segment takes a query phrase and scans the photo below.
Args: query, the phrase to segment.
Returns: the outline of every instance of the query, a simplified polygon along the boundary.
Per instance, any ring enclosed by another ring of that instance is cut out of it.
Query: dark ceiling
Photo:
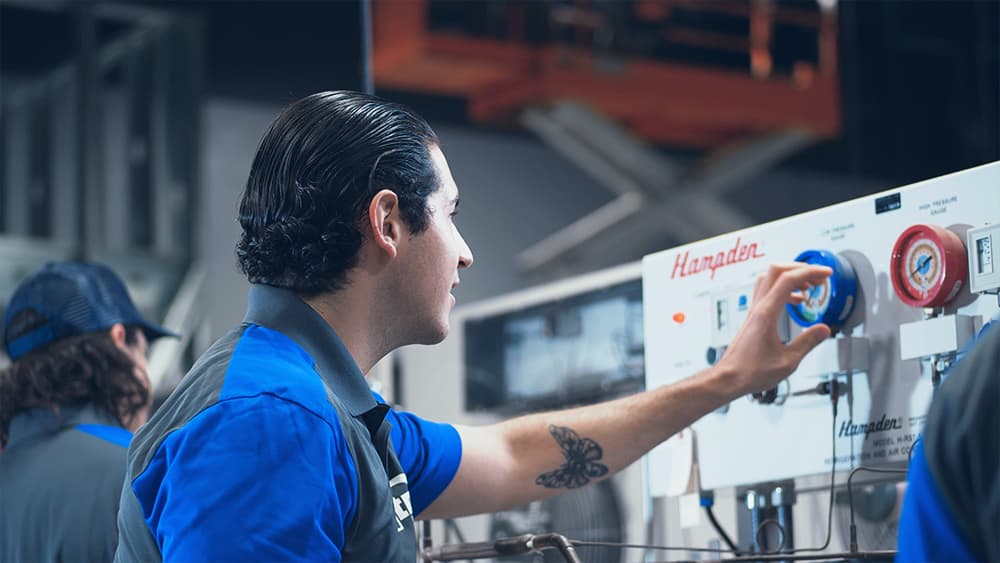
[[[785,165],[852,176],[879,178],[898,183],[910,182],[1000,159],[1000,2],[979,0],[925,1],[882,0],[839,3],[839,55],[844,120],[843,137],[812,147]],[[339,88],[360,89],[361,34],[359,2],[273,1],[132,2],[163,10],[200,16],[204,27],[206,86],[208,95],[285,102],[314,91]],[[8,76],[37,74],[71,58],[75,47],[72,11],[32,10],[30,2],[0,3],[0,72]],[[448,100],[400,95],[435,121],[461,121],[463,112]],[[102,38],[112,37],[121,30],[113,24],[104,24],[100,31]],[[436,21],[447,23],[448,3],[436,8]],[[527,7],[540,6],[540,1],[523,2]]]

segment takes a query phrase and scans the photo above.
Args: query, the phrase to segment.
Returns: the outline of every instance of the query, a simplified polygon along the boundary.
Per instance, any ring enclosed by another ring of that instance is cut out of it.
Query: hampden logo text
[[[880,420],[857,424],[847,421],[843,422],[838,434],[841,437],[846,437],[864,434],[866,440],[870,434],[902,429],[904,420],[900,417],[890,418],[884,413]]]
[[[711,272],[710,280],[714,278],[717,269],[759,258],[764,257],[765,253],[760,249],[755,241],[744,245],[739,236],[731,249],[701,256],[690,257],[690,251],[686,251],[682,254],[678,254],[672,271],[671,278],[684,277],[709,271]]]

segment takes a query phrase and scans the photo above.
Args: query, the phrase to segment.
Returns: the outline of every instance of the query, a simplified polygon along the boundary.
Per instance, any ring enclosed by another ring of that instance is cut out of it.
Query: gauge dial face
[[[829,308],[831,292],[831,283],[828,277],[823,283],[809,287],[805,294],[805,300],[796,307],[797,312],[802,319],[810,323],[818,322],[823,316]]]
[[[891,276],[893,287],[901,301],[913,307],[941,307],[956,296],[968,278],[967,255],[961,239],[951,231],[935,225],[913,225],[904,231],[898,238],[894,246],[891,261]]]
[[[905,269],[903,280],[909,294],[925,299],[935,286],[940,285],[944,269],[942,265],[943,250],[937,243],[929,238],[923,237],[912,239],[903,250]]]
[[[820,323],[835,327],[840,326],[851,313],[857,288],[856,274],[849,262],[830,251],[811,249],[802,252],[794,259],[798,262],[828,266],[833,270],[832,275],[822,282],[804,289],[801,302],[787,305],[791,317],[799,326],[807,327]]]

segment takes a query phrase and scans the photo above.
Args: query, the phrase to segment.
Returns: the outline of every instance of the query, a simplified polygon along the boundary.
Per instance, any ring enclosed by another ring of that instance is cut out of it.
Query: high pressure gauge
[[[831,267],[833,273],[823,283],[809,287],[803,301],[795,305],[787,304],[790,317],[800,326],[807,327],[820,323],[826,324],[832,328],[838,328],[847,320],[853,310],[857,293],[857,279],[854,269],[846,259],[831,252],[823,250],[807,250],[796,256],[795,261]]]
[[[967,254],[962,241],[957,235],[938,225],[918,224],[908,228],[898,237],[892,251],[890,267],[892,285],[899,299],[912,307],[941,307],[955,297],[968,280]]]

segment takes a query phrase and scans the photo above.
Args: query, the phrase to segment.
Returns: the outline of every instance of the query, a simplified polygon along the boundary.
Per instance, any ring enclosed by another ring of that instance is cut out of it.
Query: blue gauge
[[[844,324],[853,311],[857,293],[857,279],[854,269],[847,260],[831,252],[822,250],[807,250],[798,255],[794,261],[826,266],[833,270],[833,274],[821,284],[809,287],[804,300],[796,305],[787,305],[790,316],[799,326],[808,327],[821,322],[833,328],[837,328]]]

